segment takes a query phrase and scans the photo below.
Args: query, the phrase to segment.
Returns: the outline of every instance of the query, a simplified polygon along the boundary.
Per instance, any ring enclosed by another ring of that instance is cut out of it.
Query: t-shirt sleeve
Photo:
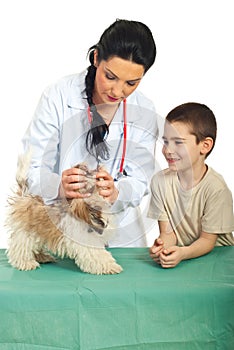
[[[204,214],[202,218],[202,230],[209,233],[221,234],[228,233],[234,231],[234,225],[233,204],[233,200],[231,191],[226,187],[217,191],[210,195],[206,202],[204,210]]]

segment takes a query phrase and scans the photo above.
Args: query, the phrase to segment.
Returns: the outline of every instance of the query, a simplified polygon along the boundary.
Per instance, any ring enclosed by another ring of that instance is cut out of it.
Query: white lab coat
[[[52,203],[57,198],[62,171],[84,161],[88,163],[89,167],[94,169],[97,165],[95,158],[88,154],[85,145],[86,134],[90,127],[87,115],[87,105],[84,80],[87,71],[65,77],[47,88],[42,95],[33,118],[23,139],[23,152],[27,152],[29,147],[32,151],[32,158],[28,176],[29,189],[31,193],[42,196],[46,204]],[[118,200],[113,204],[112,209],[118,216],[118,228],[109,244],[110,247],[124,246],[129,247],[146,246],[146,240],[144,224],[145,213],[141,214],[139,208],[142,199],[149,191],[150,180],[154,171],[155,162],[154,157],[156,140],[158,131],[156,114],[154,108],[153,103],[138,91],[134,91],[127,99],[127,147],[124,165],[127,176],[115,181],[119,192]],[[110,151],[110,160],[101,162],[115,179],[118,172],[122,154],[123,138],[123,107],[121,103],[109,127],[109,132],[107,139]]]

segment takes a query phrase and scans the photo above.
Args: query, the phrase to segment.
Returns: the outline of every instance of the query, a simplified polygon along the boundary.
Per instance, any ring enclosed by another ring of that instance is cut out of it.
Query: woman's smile
[[[118,102],[120,99],[119,98],[115,98],[109,95],[107,95],[107,97],[110,101],[111,102]],[[122,101],[122,98],[121,99]]]

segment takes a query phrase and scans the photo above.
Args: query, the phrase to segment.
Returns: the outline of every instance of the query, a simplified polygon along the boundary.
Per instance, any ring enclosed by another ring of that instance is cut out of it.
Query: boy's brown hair
[[[203,104],[198,103],[194,102],[189,102],[180,105],[176,107],[167,114],[166,120],[171,123],[176,122],[180,122],[185,124],[190,127],[190,131],[192,135],[195,135],[197,144],[202,141],[207,137],[213,138],[213,146],[211,150],[207,153],[206,158],[211,152],[215,144],[217,132],[217,126],[216,119],[213,113],[210,108]]]

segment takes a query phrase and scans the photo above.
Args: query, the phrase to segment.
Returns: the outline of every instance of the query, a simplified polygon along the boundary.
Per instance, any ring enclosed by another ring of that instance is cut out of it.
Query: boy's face
[[[167,162],[170,169],[176,171],[185,171],[194,167],[201,162],[201,143],[197,144],[195,135],[192,135],[188,125],[178,122],[169,123],[166,121],[164,128],[164,133],[163,138],[164,144],[162,150],[162,152]]]

